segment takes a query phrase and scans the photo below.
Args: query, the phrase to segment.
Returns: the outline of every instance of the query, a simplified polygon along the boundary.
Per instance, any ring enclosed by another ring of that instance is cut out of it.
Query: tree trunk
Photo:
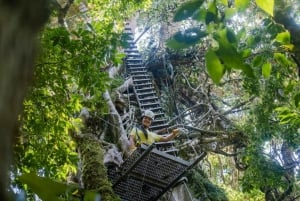
[[[33,70],[33,66],[36,50],[36,38],[39,31],[48,18],[47,0],[34,1],[8,0],[0,0],[0,77],[0,162],[0,200],[8,200],[6,193],[8,174],[8,170],[12,160],[12,150],[14,138],[16,137],[18,127],[17,122],[18,116],[22,109],[22,104]]]
[[[76,143],[78,152],[80,157],[80,161],[81,167],[80,166],[81,178],[80,177],[81,186],[86,190],[92,191],[99,194],[101,196],[101,200],[106,201],[120,201],[119,197],[113,192],[111,185],[107,177],[106,168],[103,162],[104,160],[104,150],[99,140],[95,136],[94,134],[86,133],[82,134],[78,134],[71,130],[71,135],[73,139]]]

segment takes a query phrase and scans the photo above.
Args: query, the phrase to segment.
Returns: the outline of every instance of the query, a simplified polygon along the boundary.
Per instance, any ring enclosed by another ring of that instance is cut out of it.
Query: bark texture
[[[21,111],[22,107],[22,102],[26,93],[26,89],[31,80],[33,69],[33,65],[36,52],[36,39],[38,33],[48,18],[48,5],[46,0],[25,1],[19,0],[0,0],[0,162],[0,200],[9,200],[8,196],[6,192],[8,177],[8,170],[12,160],[12,150],[14,138],[16,137],[18,131],[17,118]]]
[[[104,153],[103,148],[99,140],[95,136],[94,134],[85,133],[83,134],[77,134],[74,132],[71,133],[73,139],[77,142],[77,149],[80,157],[81,171],[80,169],[81,175],[80,181],[82,187],[86,190],[101,194],[101,200],[106,201],[119,201],[120,199],[114,193],[112,189],[111,184],[108,180],[106,172],[106,168],[103,162],[104,160]]]

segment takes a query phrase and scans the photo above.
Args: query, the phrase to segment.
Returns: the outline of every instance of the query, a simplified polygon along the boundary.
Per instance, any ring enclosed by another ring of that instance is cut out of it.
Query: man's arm
[[[173,129],[175,130],[172,130],[171,134],[170,134],[166,136],[162,136],[159,141],[161,142],[165,142],[169,141],[173,139],[179,134],[179,130],[177,129]]]
[[[136,142],[135,137],[134,135],[130,135],[129,142],[129,149],[132,150],[130,149],[135,149],[136,147],[135,140]]]

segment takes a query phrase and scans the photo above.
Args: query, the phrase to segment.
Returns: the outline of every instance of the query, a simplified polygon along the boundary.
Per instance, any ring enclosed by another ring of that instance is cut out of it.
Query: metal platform
[[[149,146],[143,145],[134,152],[122,165],[119,170],[109,173],[109,178],[112,182],[115,193],[119,195],[123,201],[156,201],[176,183],[186,172],[203,158],[204,154],[199,156],[194,162],[190,163],[179,158],[158,150],[155,144]]]

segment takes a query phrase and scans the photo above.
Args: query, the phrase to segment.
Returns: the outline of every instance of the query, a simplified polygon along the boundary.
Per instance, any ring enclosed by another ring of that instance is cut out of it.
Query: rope
[[[190,200],[193,201],[193,198],[190,192],[188,187],[187,186],[185,182],[184,181],[184,185],[189,195]]]
[[[106,123],[112,126],[112,127],[119,128],[119,127],[115,125],[104,119],[99,116],[95,116],[100,119]]]
[[[182,182],[184,183],[180,185],[184,185],[184,187],[188,195],[190,201],[193,201],[193,198],[191,192],[190,193],[188,186],[187,188],[186,182]],[[180,201],[182,200],[178,200],[173,194],[174,190],[173,188],[170,192],[171,192],[171,194],[169,198],[166,200],[170,201],[171,200],[171,196],[172,197],[174,201]],[[184,200],[186,200],[185,198]]]

